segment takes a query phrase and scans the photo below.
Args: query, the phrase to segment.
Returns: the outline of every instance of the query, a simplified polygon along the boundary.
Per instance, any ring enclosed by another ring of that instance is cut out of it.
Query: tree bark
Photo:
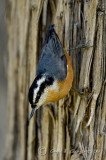
[[[8,69],[8,130],[6,144],[6,152],[5,159],[10,160],[80,160],[84,159],[89,160],[105,160],[106,156],[106,56],[105,49],[106,36],[105,23],[106,5],[105,0],[75,0],[30,0],[8,0],[7,15],[8,43],[8,58],[9,62]],[[40,52],[47,28],[51,24],[55,24],[55,28],[63,46],[67,51],[71,58],[73,66],[74,76],[73,85],[71,90],[65,98],[54,104],[51,103],[39,108],[29,123],[28,122],[29,115],[31,108],[28,102],[28,90],[35,76],[37,66]]]

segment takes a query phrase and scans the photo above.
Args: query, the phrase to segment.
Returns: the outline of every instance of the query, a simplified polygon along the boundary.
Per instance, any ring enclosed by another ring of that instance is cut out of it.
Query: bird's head
[[[54,78],[51,77],[45,74],[39,74],[34,80],[30,88],[29,87],[29,91],[28,95],[29,101],[31,105],[32,108],[34,109],[38,109],[41,105],[45,104],[46,100],[47,102],[48,93],[48,89],[52,86],[54,82]]]

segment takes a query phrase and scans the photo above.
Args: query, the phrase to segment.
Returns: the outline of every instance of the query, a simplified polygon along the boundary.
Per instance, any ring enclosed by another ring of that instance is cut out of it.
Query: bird
[[[70,56],[67,53],[65,49],[66,48],[63,48],[59,38],[55,30],[55,25],[50,25],[47,30],[46,37],[45,35],[45,40],[40,53],[40,57],[38,63],[36,74],[35,78],[29,89],[28,95],[29,103],[31,104],[32,110],[30,115],[29,120],[31,119],[37,109],[41,106],[49,102],[56,102],[63,98],[67,95],[71,88],[73,80],[73,70]]]

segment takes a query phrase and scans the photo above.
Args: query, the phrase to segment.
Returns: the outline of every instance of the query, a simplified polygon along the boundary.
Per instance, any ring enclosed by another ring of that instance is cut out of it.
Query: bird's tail
[[[45,39],[43,46],[44,47],[48,45],[48,48],[54,53],[56,53],[56,55],[60,55],[60,56],[64,55],[63,52],[63,48],[58,36],[55,31],[55,25],[50,25],[48,28],[48,29]]]
[[[50,31],[51,31],[55,29],[55,24],[51,25],[48,27],[49,32]]]
[[[52,26],[51,24],[48,28],[47,35],[46,33],[45,43],[43,44],[47,44],[48,42],[51,38],[53,34],[54,32],[55,34],[55,25],[53,24]]]

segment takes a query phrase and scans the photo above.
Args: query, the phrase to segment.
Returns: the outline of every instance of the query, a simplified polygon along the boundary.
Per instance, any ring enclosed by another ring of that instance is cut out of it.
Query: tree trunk
[[[56,0],[8,0],[7,15],[8,41],[8,48],[9,52],[8,57],[9,61],[8,70],[8,130],[6,144],[6,154],[5,158],[8,160],[82,160],[84,159],[89,160],[105,160],[106,156],[106,80],[106,66],[105,44],[106,40],[105,19],[106,7],[105,0]],[[72,60],[74,75],[73,85],[71,90],[65,98],[54,104],[48,104],[39,108],[28,124],[29,114],[31,110],[30,104],[28,102],[28,90],[35,76],[39,55],[47,28],[51,24],[55,24],[56,31],[63,45],[69,54]]]

